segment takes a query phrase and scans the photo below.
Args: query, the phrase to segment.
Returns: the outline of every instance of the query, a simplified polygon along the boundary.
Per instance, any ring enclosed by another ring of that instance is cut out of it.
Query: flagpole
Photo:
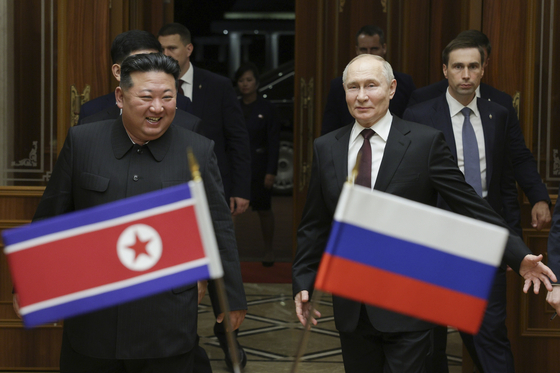
[[[291,373],[297,373],[297,367],[304,353],[307,344],[312,323],[312,319],[314,316],[315,304],[319,301],[322,296],[322,292],[318,290],[315,290],[311,298],[310,302],[311,308],[307,318],[306,323],[298,347],[294,364],[292,367]],[[352,170],[351,176],[347,178],[347,183],[353,184],[358,175],[358,170],[360,161],[362,154],[360,151],[357,156],[356,164],[354,166]]]
[[[220,308],[224,314],[223,322],[225,327],[226,337],[231,360],[234,373],[241,373],[238,348],[234,338],[232,325],[231,323],[229,306],[226,295],[223,276],[213,280],[216,287]],[[187,155],[193,181],[200,183],[202,180],[198,164],[190,146],[187,150]]]
[[[323,293],[319,290],[315,290],[312,295],[310,302],[310,308],[309,313],[307,317],[306,324],[301,335],[301,338],[299,342],[297,351],[294,363],[292,367],[291,373],[297,373],[298,365],[305,352],[309,337],[312,324],[312,320],[314,317],[315,305],[321,298]]]

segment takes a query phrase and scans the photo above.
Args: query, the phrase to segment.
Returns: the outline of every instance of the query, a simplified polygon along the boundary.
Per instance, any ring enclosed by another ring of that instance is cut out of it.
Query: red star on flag
[[[127,247],[135,251],[135,260],[137,259],[139,255],[144,254],[150,257],[151,255],[147,252],[146,248],[147,244],[151,241],[151,239],[145,240],[147,241],[142,241],[139,237],[137,231],[135,234],[135,243],[132,245]]]

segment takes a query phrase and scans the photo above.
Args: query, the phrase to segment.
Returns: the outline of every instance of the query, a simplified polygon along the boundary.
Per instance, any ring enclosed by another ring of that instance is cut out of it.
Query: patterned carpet
[[[248,355],[248,363],[243,372],[247,373],[270,373],[291,372],[302,335],[302,328],[296,317],[291,292],[291,284],[264,284],[246,283],[245,287],[249,306],[249,311],[239,333],[239,341]],[[338,334],[334,326],[331,297],[324,294],[318,307],[323,316],[320,320],[318,326],[311,329],[305,352],[297,370],[303,372],[344,372]],[[229,372],[223,359],[224,355],[212,331],[214,320],[209,299],[206,295],[199,307],[199,333],[202,345],[209,355],[214,373]],[[454,330],[449,330],[448,347],[448,357],[450,373],[460,373],[462,350],[459,334]]]

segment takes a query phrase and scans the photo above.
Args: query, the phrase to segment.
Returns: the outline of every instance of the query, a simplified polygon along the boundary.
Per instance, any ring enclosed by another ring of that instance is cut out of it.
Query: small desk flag
[[[508,236],[507,229],[469,218],[440,209],[389,194],[346,183],[339,199],[329,240],[319,268],[315,288],[343,297],[440,324],[453,326],[463,331],[475,334],[480,327],[496,270],[500,264]]]
[[[202,182],[192,182],[35,222],[2,233],[13,282],[18,294],[20,309],[26,327],[31,327],[141,298],[204,279],[222,277],[223,272],[212,223]]]

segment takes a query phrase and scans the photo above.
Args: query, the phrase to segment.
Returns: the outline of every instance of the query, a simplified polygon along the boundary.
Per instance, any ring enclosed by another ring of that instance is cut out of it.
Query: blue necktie
[[[473,127],[470,121],[471,108],[464,107],[461,111],[464,116],[464,120],[462,130],[463,154],[464,160],[464,171],[466,182],[473,187],[478,195],[482,197],[482,186],[480,166],[480,161],[479,148]]]
[[[358,166],[358,174],[355,180],[355,185],[361,185],[366,187],[371,188],[372,168],[372,152],[371,148],[370,139],[375,133],[372,129],[365,129],[360,132],[364,139],[362,146],[359,153],[361,153],[360,163]]]

